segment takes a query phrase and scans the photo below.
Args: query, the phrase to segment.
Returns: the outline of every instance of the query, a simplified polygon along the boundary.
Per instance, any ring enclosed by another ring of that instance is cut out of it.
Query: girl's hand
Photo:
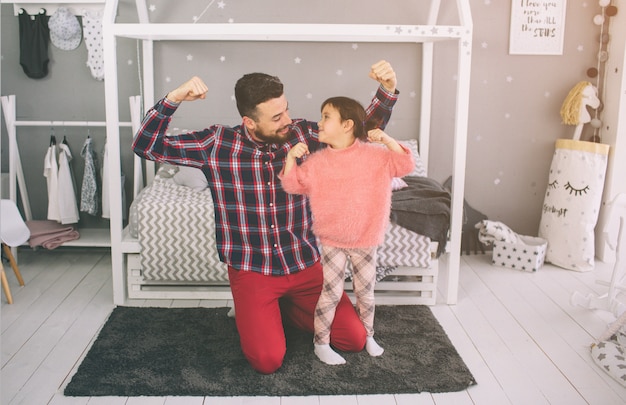
[[[394,152],[404,153],[405,151],[395,139],[390,136],[380,129],[377,128],[372,130],[368,131],[368,139],[370,142],[382,144],[386,146],[390,150]]]
[[[292,147],[287,154],[285,165],[283,169],[283,175],[287,175],[292,169],[292,168],[296,166],[296,159],[300,158],[305,155],[309,154],[308,145],[301,142]]]
[[[296,160],[294,159],[300,158],[305,155],[309,154],[309,152],[308,145],[304,143],[300,142],[301,143],[296,144],[288,153],[287,157]]]
[[[370,142],[383,144],[387,144],[392,138],[379,128],[376,128],[369,131],[368,132],[368,139]]]

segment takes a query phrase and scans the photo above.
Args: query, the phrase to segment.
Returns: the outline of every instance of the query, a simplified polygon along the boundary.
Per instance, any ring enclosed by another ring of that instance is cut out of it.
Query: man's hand
[[[205,99],[208,88],[204,82],[198,77],[195,76],[180,86],[176,89],[168,93],[166,97],[169,100],[176,103],[179,103],[183,101],[193,101],[199,99]]]
[[[396,75],[390,63],[384,60],[382,60],[372,65],[368,76],[382,84],[385,89],[391,93],[395,92],[397,84],[397,80]]]

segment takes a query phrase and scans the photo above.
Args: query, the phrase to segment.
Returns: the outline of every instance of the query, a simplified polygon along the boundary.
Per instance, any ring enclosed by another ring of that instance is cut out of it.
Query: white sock
[[[374,339],[373,336],[368,336],[366,340],[366,349],[370,356],[375,357],[382,355],[384,351],[384,349],[380,346],[378,344]]]
[[[323,362],[330,365],[336,365],[345,364],[346,360],[332,349],[329,344],[314,344],[314,351],[318,358]]]

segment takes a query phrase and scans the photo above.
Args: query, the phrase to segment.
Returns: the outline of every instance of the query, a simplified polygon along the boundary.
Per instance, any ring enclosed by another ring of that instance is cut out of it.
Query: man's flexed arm
[[[196,76],[195,76],[174,90],[169,92],[166,97],[170,101],[177,104],[183,101],[194,101],[200,99],[205,99],[208,91],[208,87],[203,81],[203,80]]]
[[[397,80],[395,72],[392,67],[390,63],[384,60],[381,60],[376,63],[372,65],[370,70],[369,77],[377,81],[390,93],[394,93],[396,89],[397,85]]]

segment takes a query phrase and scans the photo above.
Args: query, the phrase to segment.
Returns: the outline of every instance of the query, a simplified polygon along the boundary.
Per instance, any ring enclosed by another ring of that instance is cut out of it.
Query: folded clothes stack
[[[29,245],[33,248],[37,246],[41,246],[47,249],[54,249],[66,242],[79,239],[80,235],[74,226],[70,225],[63,225],[51,220],[32,220],[26,222],[31,234],[29,241]]]

